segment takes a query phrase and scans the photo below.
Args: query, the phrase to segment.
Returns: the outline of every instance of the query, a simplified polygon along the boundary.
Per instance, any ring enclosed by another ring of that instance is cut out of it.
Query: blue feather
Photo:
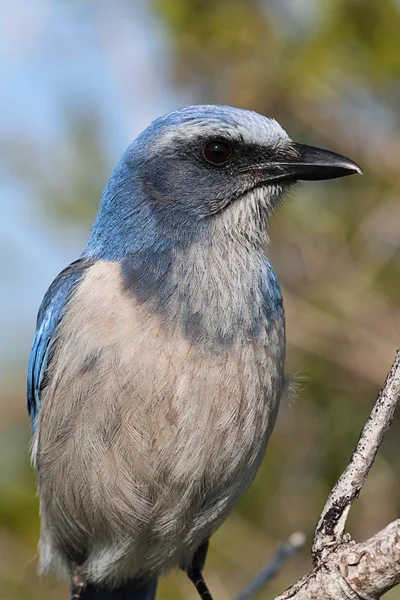
[[[55,337],[55,330],[62,317],[63,311],[70,297],[73,287],[80,279],[84,271],[92,262],[79,259],[70,265],[60,273],[51,285],[46,294],[40,307],[37,320],[37,326],[29,361],[27,379],[27,401],[28,411],[31,418],[33,431],[35,431],[40,407],[40,398],[41,390],[45,381],[46,371],[49,365],[49,360],[53,347],[52,343]]]

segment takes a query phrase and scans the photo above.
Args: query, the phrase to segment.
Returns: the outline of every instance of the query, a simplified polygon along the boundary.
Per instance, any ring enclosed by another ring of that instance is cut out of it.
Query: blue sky
[[[0,147],[2,151],[0,167],[0,253],[2,280],[0,295],[0,323],[3,334],[0,339],[0,373],[10,366],[27,360],[37,309],[47,286],[60,270],[79,255],[89,232],[84,229],[60,228],[41,211],[32,186],[18,179],[18,174],[10,173],[5,155],[8,141],[26,142],[50,170],[53,165],[53,153],[65,144],[66,134],[62,114],[65,108],[94,108],[100,115],[111,166],[116,163],[120,154],[128,144],[152,119],[186,102],[172,91],[168,85],[169,51],[161,29],[147,9],[148,2],[101,2],[97,3],[47,0],[6,0],[2,4],[2,20],[0,24]]]

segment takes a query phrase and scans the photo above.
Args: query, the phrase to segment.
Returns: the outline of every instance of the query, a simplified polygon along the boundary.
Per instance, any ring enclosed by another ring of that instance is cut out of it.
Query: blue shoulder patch
[[[62,271],[53,282],[46,293],[39,310],[37,321],[37,326],[29,361],[27,380],[27,402],[28,412],[31,418],[33,431],[35,431],[40,405],[40,395],[45,379],[47,367],[49,363],[54,331],[61,319],[63,311],[72,291],[73,287],[80,279],[85,271],[94,262],[83,259],[79,259]]]

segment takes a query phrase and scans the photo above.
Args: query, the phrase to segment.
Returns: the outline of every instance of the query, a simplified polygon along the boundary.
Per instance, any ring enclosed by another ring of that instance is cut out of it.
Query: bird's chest
[[[139,447],[150,457],[146,464],[158,464],[157,452],[164,456],[169,451],[179,465],[182,451],[189,466],[191,451],[195,462],[199,447],[204,448],[204,457],[220,452],[221,464],[232,459],[232,452],[245,452],[258,432],[261,436],[267,428],[282,387],[285,341],[283,311],[270,302],[266,311],[262,308],[259,291],[248,292],[248,302],[243,301],[243,293],[233,278],[227,278],[224,271],[182,270],[181,285],[169,303],[168,310],[154,310],[154,305],[137,299],[124,289],[120,265],[116,263],[98,262],[91,269],[76,292],[64,318],[58,341],[59,352],[55,357],[51,383],[45,396],[63,406],[54,418],[65,419],[70,428],[75,421],[84,424],[85,432],[110,431],[111,441],[118,440],[119,446]],[[76,402],[62,402],[58,397],[65,392],[70,397],[76,395],[83,406],[70,415],[77,406]],[[83,423],[82,414],[90,414],[90,423]],[[243,285],[251,285],[251,275]],[[112,437],[117,430],[119,437]]]
[[[179,325],[172,329],[158,329],[151,316],[147,321],[146,334],[136,336],[140,352],[131,347],[135,367],[125,364],[120,371],[126,374],[122,385],[127,391],[122,412],[125,416],[124,451],[135,465],[136,478],[140,474],[142,486],[150,485],[150,496],[155,500],[151,513],[152,531],[155,536],[162,535],[179,520],[181,524],[178,536],[188,548],[194,547],[223,521],[248,488],[256,473],[275,422],[283,386],[284,344],[283,321],[277,321],[268,328],[268,343],[259,340],[241,341],[213,353],[184,338]],[[139,462],[137,450],[139,438],[141,449]],[[170,536],[178,535],[171,529]]]
[[[131,322],[137,324],[131,335],[130,354],[136,358],[121,370],[127,374],[126,385],[134,397],[139,397],[145,409],[142,423],[135,410],[134,419],[141,431],[148,431],[149,464],[154,464],[154,480],[167,479],[169,491],[175,490],[175,501],[184,496],[188,480],[204,488],[206,478],[209,488],[225,493],[229,486],[252,477],[275,421],[282,389],[285,349],[285,330],[281,294],[272,270],[261,272],[253,263],[240,256],[232,256],[236,270],[223,260],[217,260],[209,251],[201,258],[189,256],[174,261],[171,286],[167,285],[140,306],[140,310],[135,309]],[[194,495],[201,496],[200,490],[194,490]],[[129,300],[136,303],[132,294]]]
[[[86,515],[83,525],[100,530],[112,519],[109,530],[132,531],[132,540],[149,535],[158,549],[165,536],[176,543],[177,553],[196,547],[226,516],[246,490],[254,476],[275,421],[282,389],[285,346],[283,316],[262,323],[259,336],[248,339],[237,330],[233,338],[208,344],[202,327],[197,341],[182,325],[182,313],[171,315],[157,313],[144,302],[139,302],[123,291],[119,264],[95,263],[75,293],[62,322],[43,399],[39,429],[39,447],[42,489],[55,490],[65,509],[72,510],[68,498],[73,498],[73,515]],[[73,465],[73,477],[60,482],[59,472],[70,472]],[[87,513],[88,506],[93,506],[93,513]],[[146,527],[151,522],[151,535]]]
[[[259,324],[259,336],[248,339],[234,331],[225,323],[213,322],[213,316],[199,310],[193,322],[193,315],[168,322],[142,305],[129,310],[124,319],[116,322],[112,333],[108,329],[101,344],[102,354],[97,368],[100,379],[95,383],[104,402],[120,408],[115,414],[123,418],[120,443],[135,452],[138,442],[142,447],[147,464],[154,467],[154,481],[168,473],[168,480],[179,482],[183,471],[202,477],[201,470],[220,469],[218,477],[222,479],[243,459],[252,462],[274,421],[283,381],[284,351],[284,328],[282,319]],[[98,410],[98,398],[93,397]]]
[[[135,381],[135,389],[142,389],[140,396],[151,399],[150,413],[158,413],[155,422],[165,421],[167,436],[175,427],[174,444],[179,438],[186,453],[191,451],[187,445],[199,442],[205,453],[210,452],[204,432],[212,432],[211,438],[218,444],[222,463],[225,442],[228,455],[235,440],[243,454],[266,429],[282,387],[285,346],[285,332],[282,299],[278,284],[270,265],[258,257],[241,252],[222,253],[221,247],[199,246],[189,248],[186,255],[175,255],[168,277],[152,290],[152,294],[140,306],[141,317],[139,324],[137,307],[133,312],[132,321],[138,323],[132,350],[139,373],[146,375]],[[135,289],[125,288],[132,305],[136,304]],[[232,464],[232,455],[226,459]],[[180,452],[179,443],[174,446]]]

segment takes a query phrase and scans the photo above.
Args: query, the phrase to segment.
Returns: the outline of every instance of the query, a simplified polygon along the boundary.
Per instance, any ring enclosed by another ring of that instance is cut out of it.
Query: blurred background
[[[281,282],[287,311],[288,371],[299,375],[298,395],[283,406],[263,466],[252,488],[220,531],[213,538],[205,575],[217,600],[230,600],[264,564],[279,542],[298,529],[307,533],[307,546],[258,597],[271,599],[310,568],[309,550],[315,523],[329,491],[347,461],[391,363],[400,338],[400,34],[400,2],[396,0],[218,0],[96,0],[2,0],[0,23],[0,252],[1,268],[0,321],[0,600],[54,600],[68,597],[66,586],[46,577],[41,582],[36,575],[36,547],[39,525],[35,480],[28,461],[29,423],[25,408],[25,374],[38,306],[47,287],[60,270],[81,253],[105,183],[124,148],[153,118],[188,103],[227,103],[275,117],[296,141],[322,146],[349,156],[362,166],[365,176],[301,185],[274,220],[269,255]],[[357,540],[366,538],[400,515],[400,419],[398,415],[375,463],[369,479],[351,513],[348,528]],[[196,592],[181,573],[174,573],[160,584],[159,599],[196,599]],[[400,600],[400,588],[387,596]]]

